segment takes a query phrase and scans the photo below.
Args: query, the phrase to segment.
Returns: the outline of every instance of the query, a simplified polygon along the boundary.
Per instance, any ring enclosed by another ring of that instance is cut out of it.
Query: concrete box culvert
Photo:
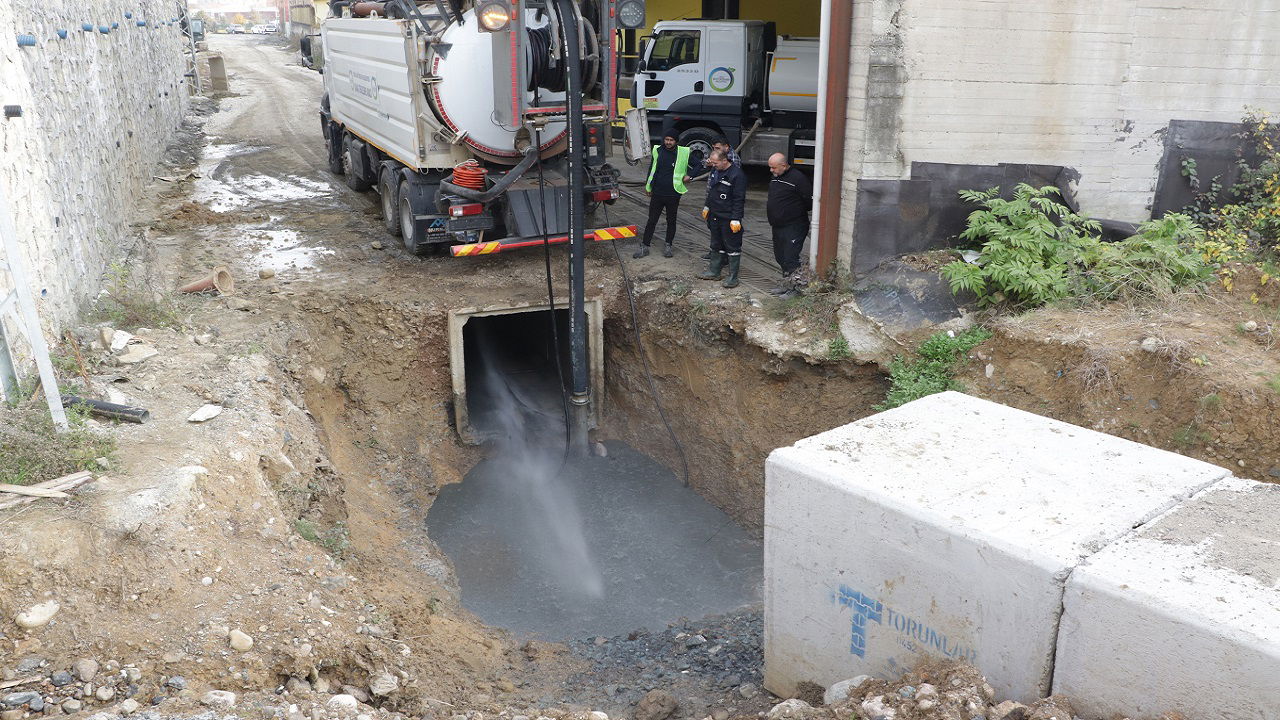
[[[1065,582],[1078,562],[1224,476],[1227,471],[1205,463],[950,391],[800,441],[771,454],[766,464],[765,533],[765,686],[779,696],[790,696],[802,680],[825,686],[861,674],[895,679],[926,656],[958,658],[976,664],[1001,696],[1028,702],[1049,693]]]
[[[1087,716],[1154,717],[1173,710],[1190,718],[1280,718],[1280,533],[1275,524],[1280,512],[1280,486],[1230,477],[1088,559],[1072,575],[1066,589],[1053,690],[1071,697],[1076,710]]]
[[[545,354],[552,345],[552,333],[547,318],[548,305],[529,302],[513,302],[503,304],[453,309],[448,316],[449,355],[453,396],[453,412],[457,431],[465,443],[479,444],[492,435],[492,428],[486,427],[483,416],[477,417],[477,408],[483,413],[483,385],[479,368],[484,365],[507,374],[509,385],[527,387],[532,392],[548,389],[537,384],[551,382],[555,374],[554,366]],[[589,374],[591,392],[590,421],[593,428],[599,426],[604,394],[604,349],[603,331],[604,311],[602,301],[597,298],[585,301],[587,321]],[[562,366],[566,384],[571,382],[568,354],[568,308],[556,306]]]

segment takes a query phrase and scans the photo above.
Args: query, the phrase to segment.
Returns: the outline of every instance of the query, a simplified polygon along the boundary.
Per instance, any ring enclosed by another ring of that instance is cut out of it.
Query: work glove
[[[740,232],[742,228],[742,223],[738,220],[731,220],[730,225],[732,232],[736,233]]]
[[[709,214],[709,207],[704,206],[701,212],[701,216],[704,220],[708,218]]]

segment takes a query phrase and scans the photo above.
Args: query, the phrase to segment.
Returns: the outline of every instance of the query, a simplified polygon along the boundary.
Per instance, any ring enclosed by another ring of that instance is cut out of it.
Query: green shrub
[[[1181,287],[1206,283],[1213,278],[1213,267],[1204,260],[1195,246],[1205,238],[1205,231],[1187,215],[1170,214],[1160,219],[1146,222],[1139,227],[1139,234],[1117,243],[1096,242],[1084,254],[1085,269],[1081,272],[1080,295],[1106,301],[1115,300],[1141,301],[1166,296]]]
[[[1061,191],[1049,185],[1038,189],[1020,182],[1011,201],[999,197],[1000,188],[992,188],[986,191],[961,191],[961,198],[984,207],[972,213],[961,239],[982,246],[977,265],[959,261],[943,266],[942,273],[955,293],[966,291],[973,292],[982,306],[1006,302],[1016,305],[1038,306],[1064,298],[1070,291],[1070,273],[1100,227],[1099,223],[1079,217],[1055,198]]]
[[[969,351],[991,337],[991,332],[981,327],[974,327],[956,335],[937,333],[929,337],[919,348],[917,360],[908,361],[900,356],[894,358],[890,366],[891,385],[882,404],[876,406],[876,410],[885,410],[897,407],[925,396],[949,390],[963,390],[962,386],[953,378],[953,372]]]
[[[982,306],[1004,303],[1016,306],[1034,307],[1069,298],[1100,301],[1125,300],[1135,301],[1160,297],[1186,285],[1203,283],[1211,279],[1213,270],[1196,248],[1205,236],[1203,229],[1186,215],[1174,214],[1142,224],[1137,235],[1117,243],[1104,243],[1098,239],[1099,223],[1082,218],[1054,198],[1059,189],[1049,186],[1036,189],[1024,183],[1017,186],[1013,200],[1001,199],[998,187],[984,192],[962,191],[962,198],[985,207],[971,214],[961,239],[982,245],[977,263],[952,262],[941,269],[953,292],[972,291]]]

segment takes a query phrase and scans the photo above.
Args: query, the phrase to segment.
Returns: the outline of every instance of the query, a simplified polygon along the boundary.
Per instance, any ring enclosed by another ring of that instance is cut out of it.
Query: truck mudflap
[[[543,237],[518,237],[494,241],[457,245],[450,247],[452,256],[457,257],[497,254],[506,251],[540,246],[544,244]],[[601,241],[634,238],[637,234],[637,226],[630,225],[594,229],[584,236],[587,241]],[[545,243],[553,245],[567,243],[569,239],[568,234],[546,238]]]

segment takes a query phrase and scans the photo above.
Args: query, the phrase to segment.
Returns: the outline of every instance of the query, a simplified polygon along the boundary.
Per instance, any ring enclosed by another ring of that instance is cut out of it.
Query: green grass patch
[[[87,426],[88,410],[82,406],[66,407],[69,429],[61,433],[57,431],[43,402],[32,401],[15,407],[0,406],[0,483],[27,485],[53,479],[82,470],[97,469],[96,459],[101,457],[112,458],[116,448],[115,439],[94,431]]]
[[[340,522],[336,523],[330,528],[323,530],[312,521],[304,518],[300,518],[294,521],[294,529],[304,540],[318,545],[337,558],[341,558],[350,546],[349,533],[344,523]]]
[[[950,390],[963,390],[963,386],[953,378],[953,374],[968,352],[991,337],[990,331],[980,327],[974,327],[958,334],[937,333],[929,337],[919,348],[917,359],[909,361],[900,356],[895,357],[890,366],[891,385],[884,402],[874,407],[878,410],[892,409],[926,396]]]
[[[849,359],[852,355],[850,347],[846,338],[841,335],[830,339],[828,345],[827,360],[837,362]]]

